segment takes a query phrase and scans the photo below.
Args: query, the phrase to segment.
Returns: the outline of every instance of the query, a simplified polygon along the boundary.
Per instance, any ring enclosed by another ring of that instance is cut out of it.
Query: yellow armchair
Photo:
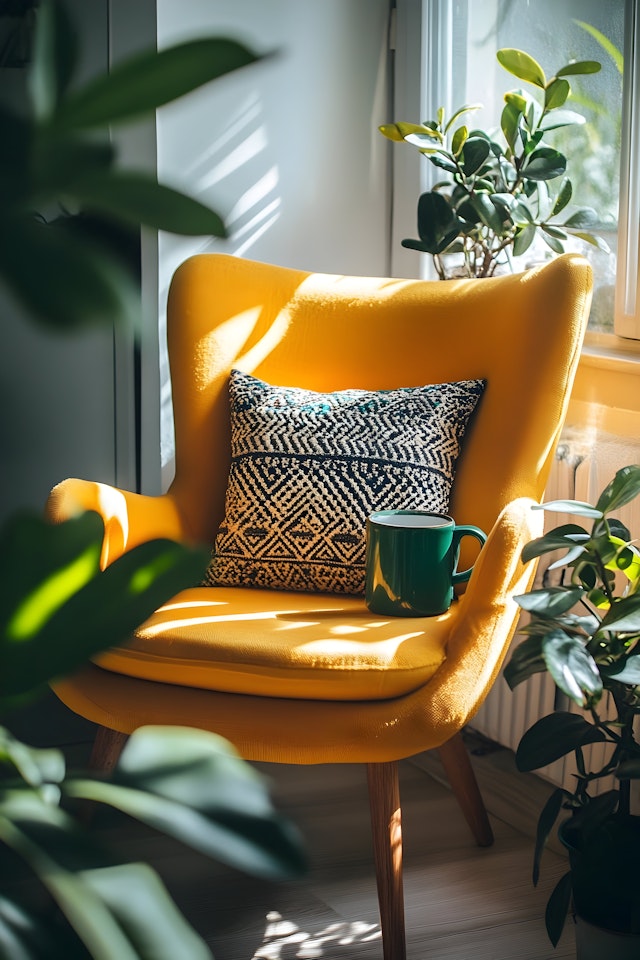
[[[328,391],[350,388],[381,389],[481,378],[488,383],[462,447],[449,511],[459,523],[477,525],[490,533],[465,590],[442,617],[385,619],[368,612],[361,597],[198,585],[174,598],[145,623],[127,645],[113,649],[54,688],[71,710],[100,725],[94,761],[108,767],[130,732],[148,722],[184,724],[214,731],[229,739],[248,760],[294,763],[355,762],[367,765],[385,960],[403,960],[405,953],[397,760],[436,747],[477,843],[491,844],[491,828],[460,735],[485,698],[503,662],[519,613],[511,596],[526,589],[532,574],[519,563],[522,546],[540,531],[541,513],[530,508],[541,499],[566,411],[590,306],[591,272],[583,258],[568,254],[526,273],[482,280],[436,282],[313,274],[219,255],[200,255],[187,260],[174,274],[168,305],[168,338],[175,422],[176,474],[168,494],[154,499],[85,480],[66,480],[50,493],[47,514],[56,523],[83,509],[95,509],[105,518],[104,564],[141,541],[159,536],[212,543],[222,519],[230,460],[230,435],[227,387],[230,369],[238,368],[273,384]],[[474,557],[470,544],[460,560],[466,567]]]

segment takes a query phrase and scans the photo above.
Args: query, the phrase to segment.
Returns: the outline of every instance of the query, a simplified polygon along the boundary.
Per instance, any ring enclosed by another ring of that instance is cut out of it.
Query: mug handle
[[[481,545],[486,544],[487,536],[480,528],[470,525],[455,526],[453,537],[456,554],[456,566],[459,553],[460,542],[463,537],[468,535],[473,537],[479,541]],[[473,570],[473,565],[466,570],[452,573],[452,584],[456,584],[468,581]]]

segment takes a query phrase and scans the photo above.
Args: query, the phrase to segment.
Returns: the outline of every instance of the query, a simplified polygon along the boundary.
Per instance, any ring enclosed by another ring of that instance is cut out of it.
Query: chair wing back
[[[465,441],[455,480],[451,511],[459,523],[475,523],[489,531],[503,506],[519,496],[541,498],[565,413],[588,315],[592,283],[590,267],[582,257],[567,254],[527,273],[482,280],[432,281],[368,278],[308,273],[216,254],[191,257],[175,271],[168,302],[168,339],[176,435],[176,474],[171,490],[188,529],[195,539],[212,541],[223,513],[229,458],[227,378],[234,366],[274,384],[326,391],[350,388],[384,389],[474,378],[486,379],[486,390]]]

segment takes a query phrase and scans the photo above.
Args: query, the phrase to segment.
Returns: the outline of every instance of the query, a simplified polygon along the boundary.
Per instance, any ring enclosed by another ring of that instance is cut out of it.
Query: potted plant
[[[527,638],[516,647],[504,672],[511,689],[535,673],[548,672],[557,686],[582,712],[559,710],[537,721],[522,737],[515,756],[519,771],[533,771],[573,753],[576,771],[574,791],[561,787],[554,790],[538,818],[532,879],[537,882],[543,850],[554,824],[563,811],[567,814],[560,823],[559,836],[569,853],[570,869],[553,890],[546,909],[546,928],[554,946],[559,940],[571,900],[577,917],[578,959],[640,957],[640,811],[633,808],[631,782],[640,778],[640,752],[636,724],[640,706],[640,552],[626,526],[611,515],[640,493],[640,465],[622,467],[593,505],[573,500],[544,503],[539,509],[567,513],[591,522],[590,530],[572,522],[562,524],[524,547],[524,562],[561,551],[549,569],[560,571],[559,584],[532,590],[514,599],[531,618],[522,629]],[[591,744],[605,745],[605,761],[593,770],[584,750]],[[611,941],[605,949],[600,942],[603,936]],[[600,780],[605,791],[595,793]]]
[[[519,88],[505,93],[501,120],[501,141],[491,132],[469,128],[460,118],[479,109],[481,104],[463,105],[448,118],[440,107],[436,118],[422,123],[394,122],[380,126],[381,133],[394,142],[405,142],[415,147],[436,167],[448,175],[419,197],[417,212],[418,239],[403,239],[402,245],[431,255],[439,278],[447,277],[446,256],[459,253],[456,276],[491,277],[499,266],[511,266],[511,257],[524,254],[539,235],[555,254],[564,252],[564,242],[572,235],[606,250],[606,243],[589,232],[599,220],[594,208],[582,207],[565,216],[572,196],[572,183],[566,176],[567,158],[547,142],[557,128],[586,123],[582,115],[564,108],[572,89],[567,77],[598,72],[602,65],[597,61],[569,62],[548,79],[538,61],[521,50],[508,48],[497,51],[498,62],[510,73],[533,87],[533,94]]]

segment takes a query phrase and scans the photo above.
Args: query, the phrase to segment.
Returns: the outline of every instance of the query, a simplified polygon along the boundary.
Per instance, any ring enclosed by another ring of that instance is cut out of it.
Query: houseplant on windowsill
[[[562,551],[550,568],[562,571],[559,585],[535,589],[514,599],[530,616],[530,622],[521,629],[527,638],[515,649],[504,672],[511,689],[535,673],[548,672],[560,690],[585,712],[558,711],[539,720],[525,733],[517,749],[516,764],[521,771],[533,771],[573,753],[577,771],[574,791],[555,789],[543,809],[538,822],[532,879],[537,882],[543,848],[562,810],[570,813],[559,826],[559,835],[570,855],[570,870],[558,883],[547,904],[546,927],[554,946],[560,938],[571,899],[577,919],[578,959],[640,957],[640,816],[633,810],[631,781],[640,779],[640,746],[633,726],[640,712],[640,553],[626,527],[611,514],[640,494],[640,465],[621,468],[593,505],[573,500],[544,503],[542,509],[570,514],[592,522],[590,531],[575,523],[562,524],[524,547],[523,561]],[[599,769],[590,770],[583,750],[590,744],[605,744],[606,760]],[[594,797],[593,788],[601,779],[615,777],[615,786]],[[612,941],[606,949],[594,946],[606,930]],[[588,932],[582,944],[584,924]]]
[[[554,253],[562,253],[568,236],[576,237],[607,250],[606,243],[589,232],[599,219],[595,209],[583,207],[566,216],[566,210],[572,198],[572,183],[566,176],[567,158],[547,142],[555,129],[585,122],[584,116],[563,108],[571,92],[568,76],[596,73],[602,68],[598,61],[569,62],[548,79],[539,63],[523,51],[509,48],[497,51],[497,59],[506,70],[534,88],[534,95],[520,88],[506,93],[501,119],[502,143],[492,133],[455,123],[482,105],[462,105],[449,119],[441,107],[436,119],[421,123],[393,122],[378,128],[389,140],[407,143],[417,148],[435,167],[449,175],[419,197],[417,212],[418,239],[404,239],[402,245],[431,255],[438,277],[446,279],[449,254],[458,254],[457,272],[466,277],[491,277],[499,266],[511,266],[511,257],[524,254],[539,235]]]

